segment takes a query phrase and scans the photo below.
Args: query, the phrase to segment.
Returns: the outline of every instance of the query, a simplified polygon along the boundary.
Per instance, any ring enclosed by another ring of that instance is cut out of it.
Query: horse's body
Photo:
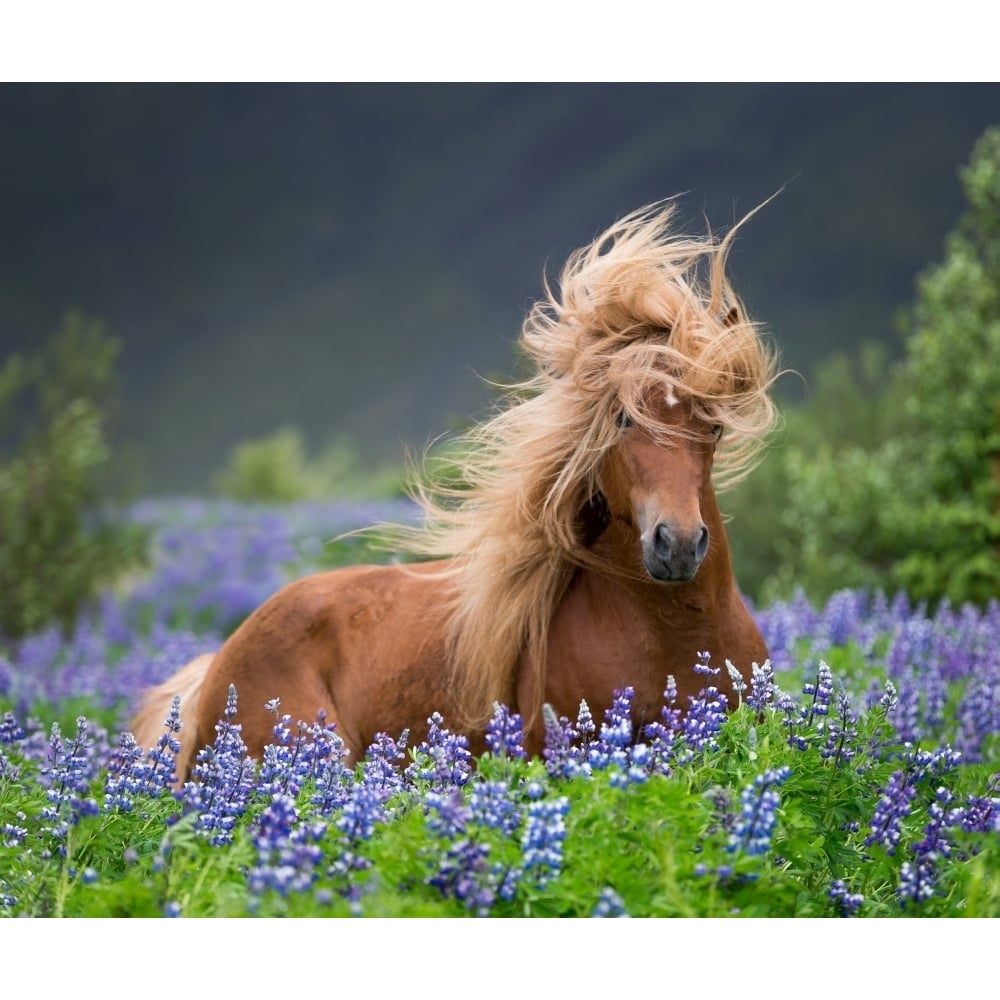
[[[728,244],[670,244],[664,237],[668,212],[635,214],[571,260],[563,277],[564,299],[530,318],[524,340],[539,362],[531,393],[477,432],[466,471],[468,484],[446,504],[424,497],[431,524],[411,544],[412,550],[451,557],[404,565],[352,567],[309,576],[282,589],[253,613],[214,656],[201,657],[150,693],[133,729],[143,746],[155,742],[174,694],[182,692],[183,748],[177,767],[182,779],[197,748],[211,741],[233,684],[244,741],[256,757],[272,739],[273,715],[263,705],[278,697],[282,712],[310,723],[323,711],[357,761],[379,731],[421,739],[431,713],[438,712],[480,751],[491,704],[498,700],[525,716],[528,752],[541,751],[544,729],[539,706],[549,702],[557,713],[575,717],[582,699],[597,713],[626,685],[634,688],[633,717],[639,722],[657,717],[668,676],[674,676],[681,708],[706,682],[692,670],[703,650],[732,661],[745,672],[768,655],[762,639],[738,592],[712,480],[717,441],[725,430],[737,440],[761,435],[773,416],[766,393],[773,370],[752,326],[741,318],[720,272]],[[699,298],[680,280],[697,257],[712,258],[712,290]],[[725,670],[715,683],[732,693]]]

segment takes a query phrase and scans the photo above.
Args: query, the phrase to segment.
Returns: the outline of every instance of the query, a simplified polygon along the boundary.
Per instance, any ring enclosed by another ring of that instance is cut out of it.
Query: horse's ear
[[[730,309],[723,321],[723,326],[730,327],[737,325],[740,321],[740,315],[738,307],[734,305]]]

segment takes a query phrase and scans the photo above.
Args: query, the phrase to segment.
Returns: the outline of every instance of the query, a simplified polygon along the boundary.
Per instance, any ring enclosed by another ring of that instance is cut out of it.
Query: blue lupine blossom
[[[724,663],[735,693],[737,697],[737,708],[742,704],[743,694],[747,688],[746,682],[742,674],[736,666],[727,658]]]
[[[563,857],[563,845],[566,835],[565,818],[571,806],[567,797],[560,797],[554,800],[541,799],[529,803],[526,810],[526,822],[522,839],[524,876],[534,879],[536,886],[541,887],[560,874]]]
[[[689,698],[690,704],[688,710],[681,724],[681,733],[690,752],[710,751],[718,749],[716,737],[727,716],[728,697],[714,686],[707,686],[697,697]]]
[[[895,854],[900,842],[903,822],[911,813],[916,789],[909,779],[908,771],[898,770],[893,773],[881,796],[871,820],[871,831],[863,842],[868,846],[880,844],[890,856]]]
[[[603,770],[613,767],[619,770],[625,769],[629,762],[628,749],[632,741],[631,707],[634,696],[634,689],[630,687],[614,691],[612,704],[607,710],[596,741],[591,743],[586,758],[593,770]],[[587,713],[589,718],[589,707]]]
[[[897,889],[897,896],[901,905],[925,903],[935,895],[937,873],[941,860],[951,856],[952,848],[945,831],[949,827],[959,825],[964,810],[950,808],[955,796],[946,788],[940,786],[935,792],[935,801],[930,804],[928,811],[931,818],[925,828],[923,838],[913,846],[912,858],[903,862],[900,869],[900,880]]]
[[[759,712],[765,710],[772,702],[775,696],[774,672],[769,658],[759,665],[754,661],[751,666],[751,674],[750,693],[746,699],[747,704],[754,710]]]
[[[252,839],[256,853],[256,861],[248,873],[248,887],[253,900],[270,889],[284,897],[292,892],[304,892],[314,885],[321,872],[322,851],[319,845],[325,836],[327,828],[324,822],[304,823],[300,821],[294,797],[277,793],[261,814],[253,830]]]
[[[12,712],[6,711],[0,723],[0,745],[17,743],[25,739],[26,733]]]
[[[542,753],[547,772],[553,777],[571,778],[578,775],[590,775],[592,770],[589,758],[590,750],[596,744],[592,736],[595,731],[589,707],[584,700],[580,706],[577,725],[573,725],[566,717],[557,717],[550,704],[544,704],[542,709],[545,732],[545,743]]]
[[[857,716],[849,696],[845,690],[840,690],[838,694],[836,714],[829,719],[825,742],[820,752],[823,759],[832,759],[836,767],[848,763],[855,757],[858,737]]]
[[[505,705],[496,703],[485,734],[485,743],[490,752],[497,757],[513,759],[526,759],[526,754],[523,744],[524,737],[522,717],[517,713],[511,713]]]
[[[180,697],[175,695],[168,718],[164,721],[165,730],[154,747],[146,751],[138,745],[130,732],[123,732],[120,737],[119,749],[109,762],[105,782],[105,808],[129,812],[133,810],[136,799],[144,797],[155,798],[170,790],[176,780],[175,761],[181,746],[174,735],[180,731]]]
[[[522,818],[520,809],[512,797],[509,786],[503,781],[478,781],[472,785],[469,802],[472,821],[481,827],[497,830],[507,836],[512,836],[520,826]]]
[[[42,811],[43,829],[56,840],[56,851],[63,856],[66,852],[65,841],[70,827],[77,824],[82,817],[96,815],[100,809],[91,794],[91,784],[98,773],[100,764],[87,719],[81,715],[76,721],[76,734],[68,744],[63,739],[58,723],[52,723],[47,761],[39,773],[39,781],[46,789],[47,804]]]
[[[655,773],[668,775],[671,771],[675,756],[675,749],[681,727],[682,712],[677,706],[677,692],[676,681],[673,675],[668,675],[663,697],[663,705],[660,712],[661,721],[646,724],[644,732],[649,750],[648,769],[651,774]]]
[[[231,843],[237,821],[244,813],[255,789],[257,765],[247,754],[247,749],[241,737],[241,725],[232,721],[237,711],[237,696],[235,687],[230,685],[224,719],[216,725],[217,736],[213,745],[198,752],[191,779],[182,788],[182,800],[185,812],[197,814],[196,830],[213,845],[218,846]]]
[[[487,916],[497,898],[511,899],[516,891],[521,869],[506,869],[500,864],[489,865],[490,845],[474,838],[471,832],[477,824],[482,824],[483,801],[477,802],[475,788],[471,804],[466,806],[460,788],[454,788],[448,793],[427,792],[424,797],[428,812],[427,824],[430,832],[444,844],[443,849],[434,862],[427,883],[442,893],[461,902],[478,916]],[[506,820],[503,816],[496,828],[502,828]],[[491,783],[494,794],[497,789],[500,783]]]
[[[488,865],[489,845],[468,839],[461,839],[449,845],[439,863],[436,871],[428,877],[427,882],[446,896],[458,900],[478,916],[487,916],[497,897],[497,877],[499,873]]]
[[[626,911],[624,902],[614,889],[607,887],[601,891],[598,901],[593,910],[591,916],[595,918],[627,918],[628,914]]]
[[[838,879],[832,882],[828,891],[828,896],[840,917],[853,917],[864,902],[863,894],[849,893],[843,879]]]
[[[811,725],[815,717],[829,715],[829,706],[833,692],[833,677],[831,669],[825,661],[821,660],[818,667],[816,681],[809,681],[803,685],[803,693],[812,700],[802,711],[802,723],[806,728]]]
[[[765,854],[770,848],[773,831],[776,823],[780,797],[776,789],[790,776],[791,768],[783,767],[766,771],[754,779],[753,783],[742,791],[740,812],[729,838],[727,849],[731,852],[741,852],[751,855]]]
[[[432,788],[446,788],[467,784],[472,771],[472,756],[468,749],[469,741],[464,735],[453,733],[443,726],[443,717],[435,711],[428,720],[429,729],[427,737],[417,748],[412,762],[406,769],[405,775],[408,781],[427,781]]]

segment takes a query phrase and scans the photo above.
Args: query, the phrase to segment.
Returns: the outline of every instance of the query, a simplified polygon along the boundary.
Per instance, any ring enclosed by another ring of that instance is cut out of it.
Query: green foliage
[[[0,478],[0,633],[14,639],[54,621],[67,625],[97,588],[143,556],[144,536],[137,527],[120,527],[106,520],[100,508],[105,489],[102,477],[109,457],[106,427],[114,389],[114,368],[119,345],[107,336],[100,324],[70,312],[58,333],[38,356],[27,359],[14,355],[0,370],[0,439],[4,447]]]
[[[354,444],[346,438],[338,438],[313,460],[309,458],[301,432],[294,427],[284,427],[270,435],[239,444],[232,451],[225,466],[214,478],[214,487],[218,494],[238,501],[279,502],[331,498],[381,498],[401,495],[402,490],[402,471],[388,464],[372,470],[365,467]]]
[[[860,586],[907,591],[915,599],[985,602],[1000,593],[1000,240],[1000,127],[982,136],[961,176],[969,208],[947,240],[944,260],[918,278],[916,302],[903,319],[905,357],[893,367],[871,347],[856,362],[834,357],[821,368],[812,403],[786,411],[786,433],[754,478],[724,502],[733,519],[734,560],[743,588],[761,600],[801,587],[818,601],[840,588]]]

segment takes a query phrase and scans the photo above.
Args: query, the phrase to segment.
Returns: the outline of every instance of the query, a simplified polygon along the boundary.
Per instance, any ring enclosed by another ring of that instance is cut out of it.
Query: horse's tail
[[[178,784],[183,783],[188,776],[194,756],[201,743],[197,725],[199,696],[204,680],[215,654],[209,653],[197,657],[161,684],[146,691],[131,725],[132,733],[138,745],[146,749],[154,747],[163,733],[175,697],[179,695],[182,726],[177,736],[181,748],[175,758],[175,770]]]

